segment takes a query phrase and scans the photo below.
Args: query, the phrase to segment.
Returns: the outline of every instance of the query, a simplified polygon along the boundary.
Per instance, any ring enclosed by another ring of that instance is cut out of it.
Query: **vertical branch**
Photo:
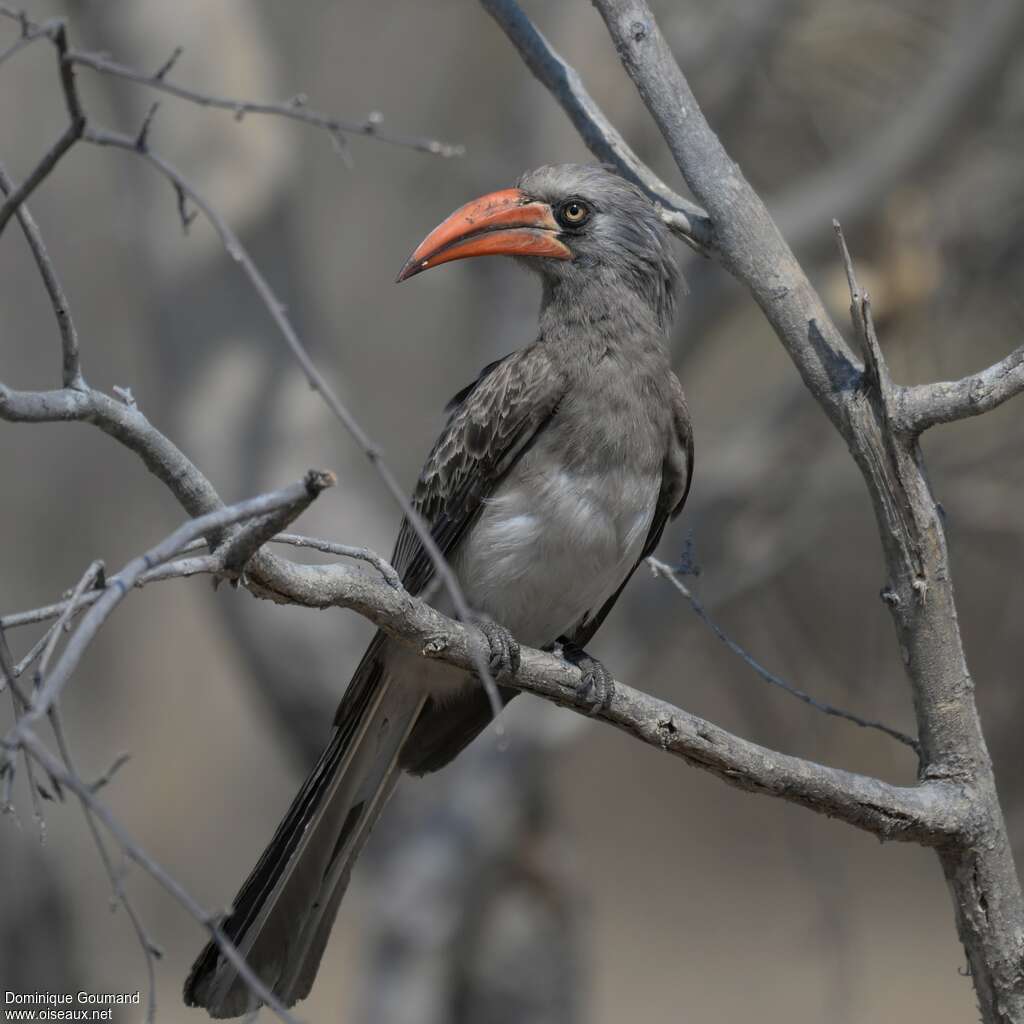
[[[713,221],[717,252],[726,268],[753,293],[810,390],[849,445],[872,498],[889,577],[884,597],[893,617],[917,716],[924,778],[954,781],[970,794],[973,817],[952,842],[939,846],[938,854],[951,889],[959,934],[966,951],[986,1024],[1009,1024],[1024,1018],[1024,905],[961,641],[943,525],[928,484],[916,435],[895,430],[892,405],[896,391],[888,376],[866,298],[858,289],[848,254],[844,254],[851,286],[854,321],[866,365],[862,373],[761,201],[708,125],[645,0],[592,0],[605,21],[622,63],[655,119],[686,181]]]

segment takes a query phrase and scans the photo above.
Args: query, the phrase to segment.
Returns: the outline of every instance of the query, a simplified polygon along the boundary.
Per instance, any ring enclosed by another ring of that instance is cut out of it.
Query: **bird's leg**
[[[487,642],[489,650],[488,667],[496,677],[505,672],[513,675],[519,670],[521,658],[521,648],[519,643],[507,628],[485,616],[478,616],[472,621],[480,630]]]
[[[577,693],[579,699],[590,715],[596,714],[610,706],[614,691],[614,680],[612,675],[602,662],[591,656],[583,648],[563,636],[554,647],[565,661],[580,669],[582,677]]]

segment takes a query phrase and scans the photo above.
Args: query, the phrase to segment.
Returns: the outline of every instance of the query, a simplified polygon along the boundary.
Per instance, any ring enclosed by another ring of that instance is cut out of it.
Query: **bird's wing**
[[[656,549],[666,525],[680,513],[685,503],[691,485],[694,461],[694,446],[692,428],[689,412],[682,387],[675,375],[671,373],[672,435],[663,464],[661,485],[651,526],[641,555],[616,591],[595,614],[587,617],[567,639],[582,649],[587,645],[611,610],[636,568]]]
[[[554,413],[565,390],[564,378],[553,368],[542,344],[536,343],[487,366],[473,384],[459,392],[448,405],[449,421],[426,461],[411,502],[431,531],[432,537],[443,554],[450,554],[480,512],[482,503],[513,466]],[[434,576],[434,565],[408,520],[402,522],[392,561],[406,588],[413,594],[420,594]]]

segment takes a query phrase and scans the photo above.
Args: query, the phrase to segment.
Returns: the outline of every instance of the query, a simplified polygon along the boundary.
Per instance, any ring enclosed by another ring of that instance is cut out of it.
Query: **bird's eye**
[[[561,206],[558,212],[558,218],[563,225],[569,227],[579,227],[589,219],[591,211],[586,204],[578,200],[569,200]]]

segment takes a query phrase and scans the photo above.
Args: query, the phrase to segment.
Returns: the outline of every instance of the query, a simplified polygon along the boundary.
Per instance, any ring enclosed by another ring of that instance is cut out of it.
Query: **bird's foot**
[[[589,715],[595,715],[609,707],[614,693],[614,678],[603,663],[589,655],[586,651],[570,641],[562,641],[559,644],[561,655],[564,660],[578,668],[583,675],[577,690],[577,696]]]
[[[518,672],[521,660],[521,648],[519,643],[507,628],[488,618],[481,617],[474,621],[486,640],[489,647],[488,666],[495,677],[507,672],[512,675]]]

